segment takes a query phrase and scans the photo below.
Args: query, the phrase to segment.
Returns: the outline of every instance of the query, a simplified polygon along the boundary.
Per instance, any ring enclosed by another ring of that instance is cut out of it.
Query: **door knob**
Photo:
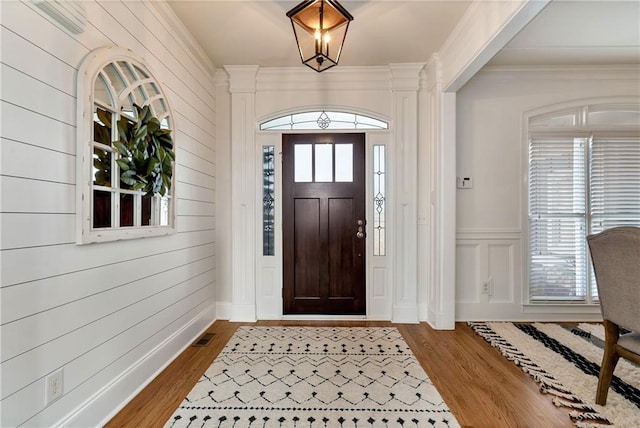
[[[356,236],[358,239],[362,239],[365,237],[364,226],[366,224],[366,220],[359,219],[358,221],[357,219],[357,231]]]

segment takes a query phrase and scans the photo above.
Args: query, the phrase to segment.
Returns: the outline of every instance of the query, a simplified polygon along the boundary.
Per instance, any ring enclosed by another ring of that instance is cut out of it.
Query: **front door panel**
[[[283,166],[284,314],[335,314],[339,315],[364,314],[366,309],[365,290],[365,198],[364,163],[365,153],[364,134],[283,134]]]

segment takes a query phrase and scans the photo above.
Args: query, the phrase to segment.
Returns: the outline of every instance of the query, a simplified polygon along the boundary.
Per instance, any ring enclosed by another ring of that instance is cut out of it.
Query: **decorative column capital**
[[[394,91],[417,91],[419,88],[420,78],[420,74],[425,65],[424,63],[405,63],[401,64],[390,64],[389,66],[392,77],[392,87]]]
[[[256,78],[259,66],[255,65],[248,65],[244,66],[240,65],[241,66],[223,66],[229,76],[229,87],[231,93],[255,93],[256,89]]]

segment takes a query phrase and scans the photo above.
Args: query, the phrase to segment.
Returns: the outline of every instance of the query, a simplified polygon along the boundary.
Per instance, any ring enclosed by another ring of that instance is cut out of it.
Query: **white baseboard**
[[[392,311],[392,323],[399,323],[416,324],[419,322],[418,311],[418,305],[394,305]]]
[[[232,304],[231,307],[230,321],[235,322],[254,322],[257,320],[256,315],[256,308],[255,304]]]
[[[232,304],[229,302],[217,302],[216,305],[216,309],[217,319],[222,320],[229,320],[231,319],[232,309]]]
[[[422,322],[427,322],[428,320],[428,308],[427,304],[420,304],[418,305],[418,309],[419,321]]]
[[[93,397],[61,421],[58,426],[65,427],[92,426],[103,426],[176,358],[216,320],[216,305],[211,305],[196,316],[187,324],[173,334],[106,386]]]

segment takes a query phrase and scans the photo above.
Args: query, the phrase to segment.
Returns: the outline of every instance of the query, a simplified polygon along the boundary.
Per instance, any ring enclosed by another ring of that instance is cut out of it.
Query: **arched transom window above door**
[[[260,124],[260,130],[269,131],[292,130],[385,130],[389,128],[389,123],[372,117],[353,113],[321,110],[322,111],[312,111],[285,115],[274,119],[269,120]]]

